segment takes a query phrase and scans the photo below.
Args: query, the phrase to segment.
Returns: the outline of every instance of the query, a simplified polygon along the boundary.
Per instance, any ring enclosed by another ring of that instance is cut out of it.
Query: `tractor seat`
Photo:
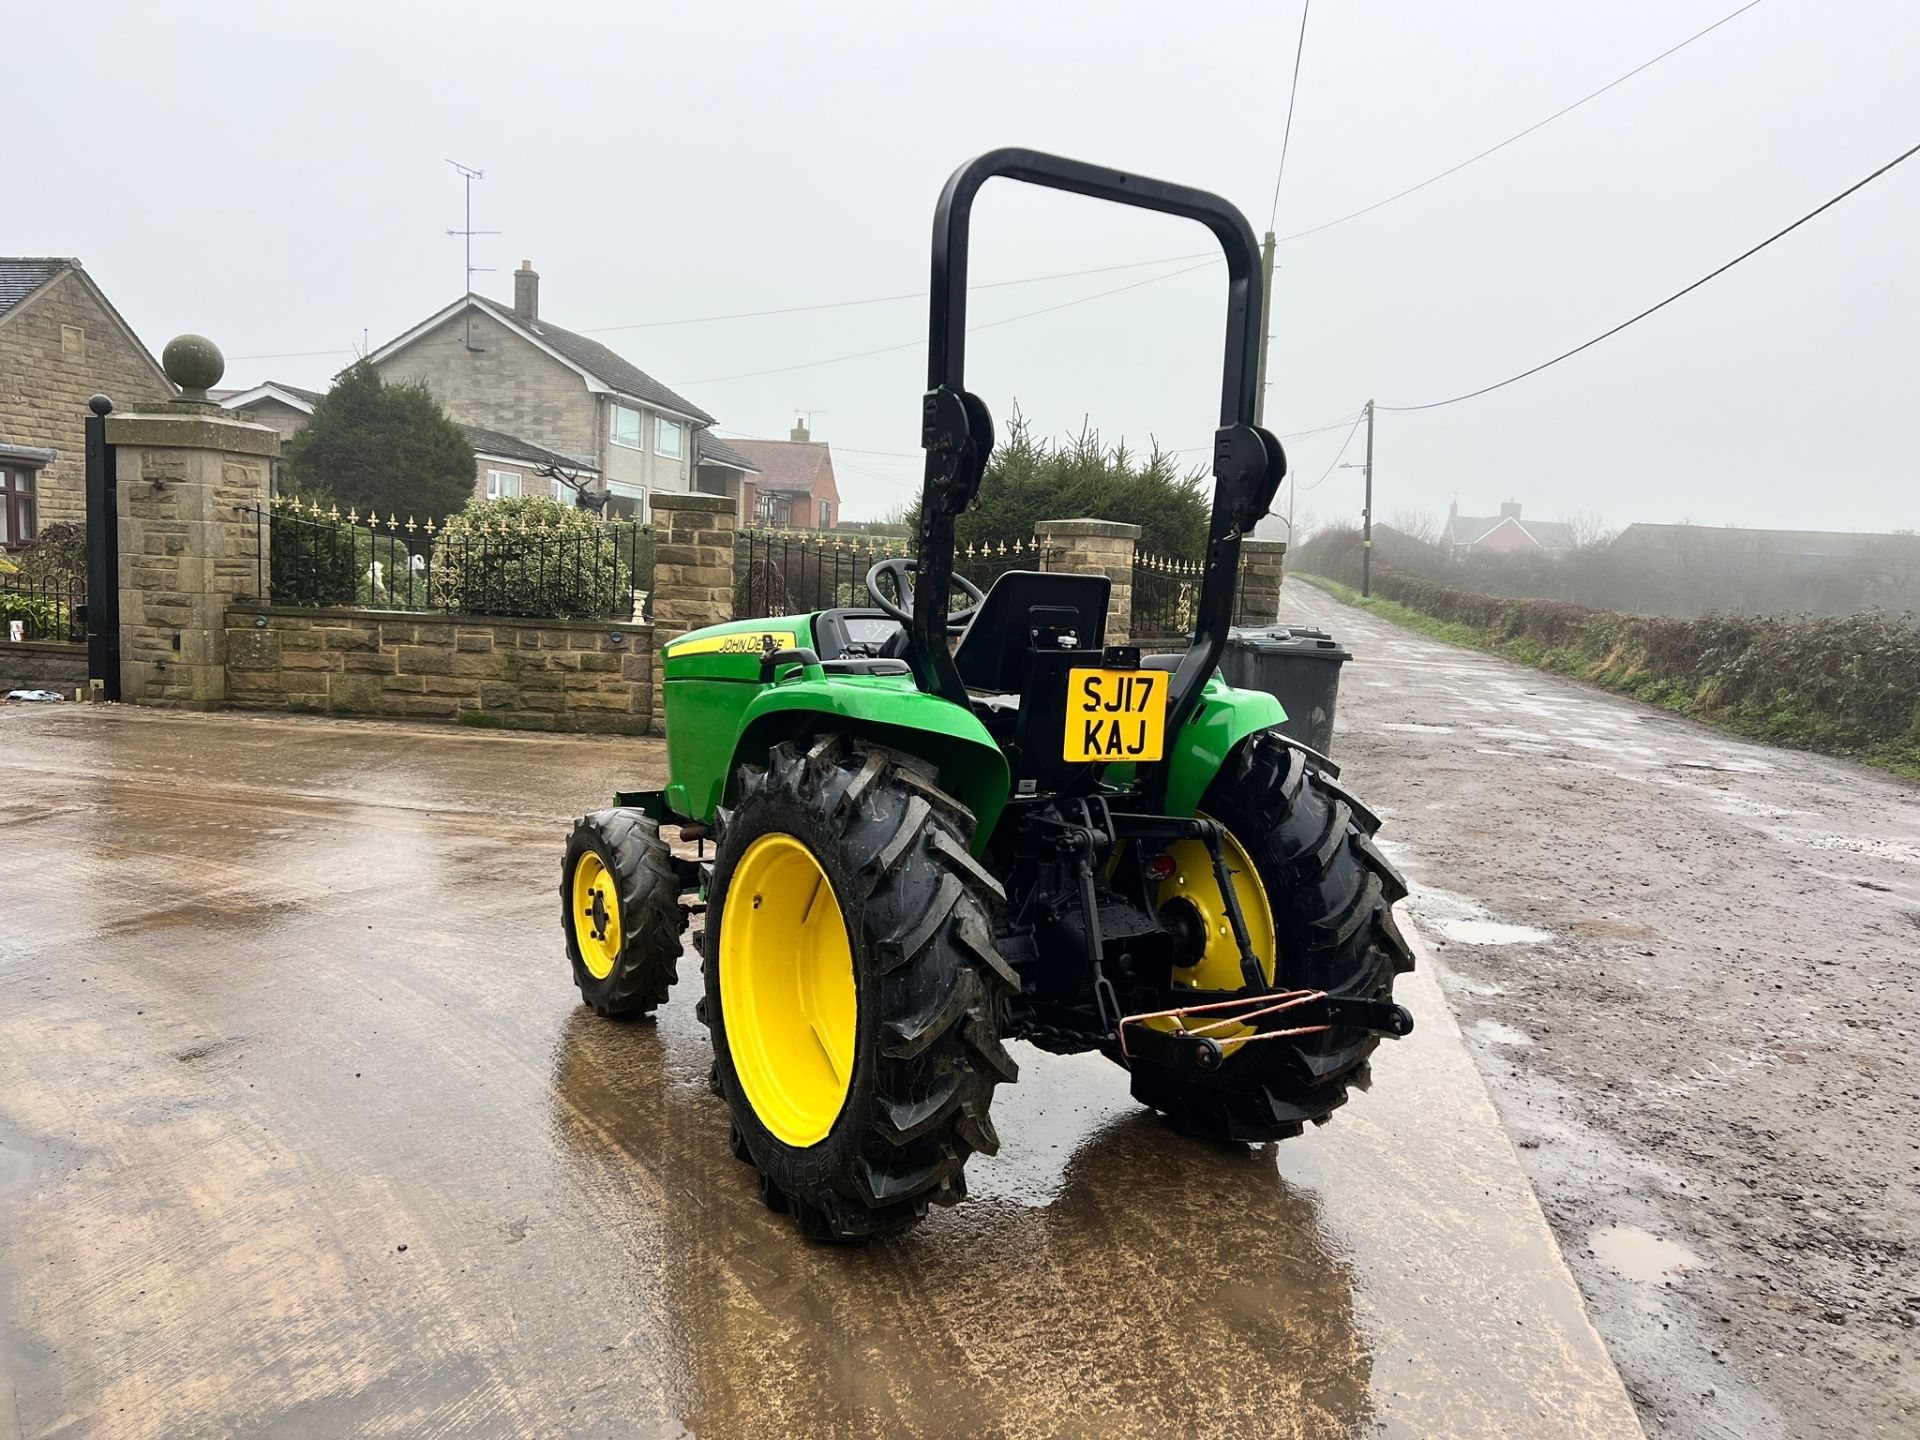
[[[1111,581],[1104,575],[1010,570],[997,577],[975,610],[954,651],[954,662],[968,691],[987,696],[1017,696],[1026,689],[1033,649],[1043,633],[1057,638],[1071,633],[1078,647],[1097,659],[1102,649]]]

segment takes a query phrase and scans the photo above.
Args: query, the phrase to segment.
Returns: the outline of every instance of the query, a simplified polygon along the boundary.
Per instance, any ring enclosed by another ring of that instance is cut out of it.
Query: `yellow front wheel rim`
[[[1176,843],[1166,851],[1174,863],[1174,873],[1158,887],[1157,905],[1183,900],[1197,912],[1206,946],[1194,965],[1173,969],[1175,983],[1202,991],[1232,991],[1245,988],[1240,953],[1221,886],[1213,870],[1211,853],[1204,841],[1193,839]],[[1279,940],[1266,890],[1248,852],[1229,831],[1223,839],[1224,855],[1253,949],[1267,984],[1274,984]],[[1250,1027],[1237,1025],[1230,1028],[1210,1028],[1208,1033],[1217,1040],[1252,1033]],[[1181,1028],[1180,1020],[1147,1022],[1163,1029]],[[1196,1017],[1195,1024],[1207,1023],[1207,1016]]]
[[[857,1001],[848,929],[831,884],[813,852],[791,834],[769,833],[751,842],[734,871],[723,910],[718,952],[720,993],[727,1047],[745,1095],[760,1123],[779,1141],[802,1149],[825,1140],[844,1106],[851,1080],[857,1016]]]
[[[587,849],[576,862],[571,885],[571,916],[574,933],[583,965],[594,979],[605,980],[611,975],[621,949],[622,940],[618,893],[614,878],[597,852]]]

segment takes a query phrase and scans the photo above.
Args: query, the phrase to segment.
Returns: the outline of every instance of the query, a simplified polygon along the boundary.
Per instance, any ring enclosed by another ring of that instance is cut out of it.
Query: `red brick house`
[[[1563,522],[1523,520],[1521,503],[1504,502],[1497,517],[1474,517],[1458,515],[1457,504],[1450,506],[1448,518],[1439,543],[1454,559],[1466,554],[1509,554],[1525,552],[1565,553],[1577,548],[1572,527]]]
[[[828,443],[812,441],[805,425],[797,421],[787,441],[733,439],[727,442],[757,469],[758,474],[745,478],[741,486],[741,524],[783,528],[836,529],[841,521],[841,504]]]

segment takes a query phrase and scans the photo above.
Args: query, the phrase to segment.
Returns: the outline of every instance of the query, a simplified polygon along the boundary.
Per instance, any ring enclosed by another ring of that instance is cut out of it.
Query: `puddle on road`
[[[1790,832],[1776,831],[1813,849],[1836,851],[1873,858],[1892,860],[1900,863],[1920,865],[1920,846],[1871,837],[1835,835],[1813,836],[1794,835]]]
[[[1457,943],[1488,946],[1547,943],[1555,938],[1553,932],[1534,927],[1497,921],[1480,902],[1450,892],[1415,884],[1409,901],[1416,919],[1429,932],[1444,940]]]
[[[1554,939],[1552,932],[1529,926],[1474,919],[1454,919],[1440,922],[1437,927],[1443,936],[1458,943],[1483,945],[1539,944]]]
[[[1589,1238],[1590,1248],[1596,1257],[1628,1279],[1643,1284],[1664,1284],[1702,1265],[1699,1257],[1676,1242],[1659,1237],[1637,1226],[1614,1226],[1594,1231]]]
[[[1480,1019],[1468,1027],[1468,1035],[1474,1042],[1490,1045],[1531,1046],[1534,1042],[1532,1037],[1522,1030],[1492,1019]]]

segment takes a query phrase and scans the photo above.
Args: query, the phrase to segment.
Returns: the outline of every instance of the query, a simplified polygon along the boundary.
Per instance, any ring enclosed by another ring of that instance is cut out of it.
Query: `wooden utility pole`
[[[1370,596],[1373,500],[1374,429],[1375,403],[1370,397],[1366,407],[1367,438],[1364,471],[1365,490],[1363,512],[1362,596]]]
[[[1255,423],[1263,425],[1267,386],[1267,359],[1276,241],[1274,233],[1270,229],[1265,235],[1262,248],[1264,276],[1260,318],[1260,345],[1257,369],[1257,383],[1255,413]]]

